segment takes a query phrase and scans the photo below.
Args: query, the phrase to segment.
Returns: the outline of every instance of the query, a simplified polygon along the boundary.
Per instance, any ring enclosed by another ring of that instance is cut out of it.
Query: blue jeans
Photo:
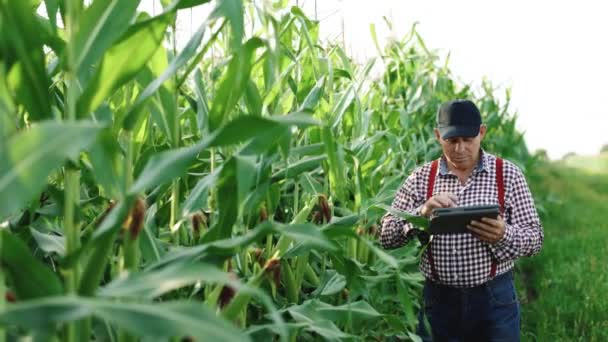
[[[481,285],[470,288],[455,288],[442,285],[426,280],[424,288],[424,306],[419,315],[418,335],[425,341],[520,341],[520,310],[518,300],[516,295],[512,271],[508,271]],[[429,334],[429,325],[433,335]]]

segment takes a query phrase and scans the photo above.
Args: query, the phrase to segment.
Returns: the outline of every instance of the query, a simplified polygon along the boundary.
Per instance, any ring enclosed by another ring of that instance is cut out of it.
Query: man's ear
[[[434,128],[435,138],[436,136],[437,141],[440,141],[440,133],[438,129],[436,128]]]
[[[480,127],[480,133],[479,131],[480,139],[483,139],[487,131],[487,126],[484,124],[483,123]]]

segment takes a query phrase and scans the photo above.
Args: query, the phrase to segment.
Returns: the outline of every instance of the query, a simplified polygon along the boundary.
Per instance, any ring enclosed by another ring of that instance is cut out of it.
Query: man
[[[468,225],[469,233],[433,236],[421,259],[420,268],[426,279],[423,292],[424,306],[420,311],[418,333],[426,341],[457,341],[519,341],[520,327],[520,312],[515,290],[512,271],[514,261],[517,257],[534,255],[540,251],[544,236],[532,196],[521,170],[511,162],[499,158],[479,148],[488,127],[482,124],[480,112],[473,102],[466,100],[455,100],[441,104],[437,116],[436,137],[444,153],[439,160],[428,163],[414,170],[401,187],[395,197],[392,207],[414,214],[430,217],[434,209],[448,207],[497,204],[501,206],[501,214],[497,219],[485,218],[479,222],[473,221]],[[382,218],[381,243],[386,248],[398,248],[421,233],[408,222],[389,213]]]

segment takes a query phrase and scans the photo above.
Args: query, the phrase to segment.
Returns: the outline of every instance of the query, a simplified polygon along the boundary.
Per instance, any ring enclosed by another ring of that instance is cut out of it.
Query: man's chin
[[[469,166],[470,162],[471,161],[467,158],[462,158],[464,159],[453,159],[451,160],[452,164],[458,167],[459,168],[465,168]]]

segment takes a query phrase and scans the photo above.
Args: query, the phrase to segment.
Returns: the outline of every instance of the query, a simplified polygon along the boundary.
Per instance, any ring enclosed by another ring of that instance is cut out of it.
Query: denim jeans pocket
[[[487,283],[486,286],[489,296],[492,305],[497,306],[502,306],[515,304],[518,300],[512,276],[504,276],[494,280]]]

